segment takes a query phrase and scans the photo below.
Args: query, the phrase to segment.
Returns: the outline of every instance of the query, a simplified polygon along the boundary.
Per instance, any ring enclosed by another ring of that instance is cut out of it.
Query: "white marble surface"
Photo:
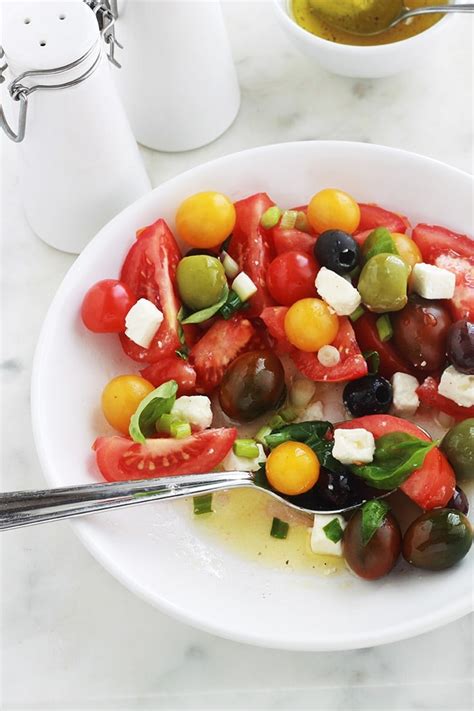
[[[418,638],[380,648],[342,653],[315,654],[268,651],[221,640],[165,617],[124,589],[86,552],[66,523],[6,534],[2,537],[1,624],[1,688],[3,709],[365,709],[469,709],[473,703],[472,676],[473,632],[471,617]],[[242,108],[234,125],[220,140],[201,150],[178,155],[142,151],[154,184],[208,159],[251,146],[282,141],[312,139],[348,139],[393,145],[429,155],[468,171],[472,170],[472,23],[461,23],[436,55],[429,56],[411,72],[388,80],[360,81],[329,76],[297,52],[275,24],[269,2],[227,2],[226,13],[242,88]],[[2,403],[2,468],[4,489],[35,487],[43,483],[32,440],[29,412],[29,384],[34,347],[49,302],[73,258],[48,248],[31,233],[20,210],[15,146],[4,141],[2,161],[2,354],[1,361]]]

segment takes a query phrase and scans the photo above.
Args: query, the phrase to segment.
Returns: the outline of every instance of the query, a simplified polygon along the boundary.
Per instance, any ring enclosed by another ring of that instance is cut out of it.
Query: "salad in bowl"
[[[424,224],[411,225],[409,218],[373,203],[361,203],[339,188],[319,189],[306,206],[281,205],[263,191],[233,202],[219,191],[190,194],[176,209],[176,235],[158,214],[155,222],[138,230],[119,272],[90,285],[81,304],[83,327],[119,340],[131,367],[105,384],[100,399],[103,416],[116,433],[104,433],[92,443],[97,473],[110,482],[225,470],[255,472],[255,482],[306,511],[316,511],[307,534],[310,555],[341,558],[358,577],[373,580],[389,574],[401,556],[417,569],[440,570],[454,566],[469,552],[472,540],[467,497],[458,482],[474,477],[474,247],[470,238],[443,227]],[[414,503],[412,520],[401,528],[391,504],[393,492]],[[291,537],[291,517],[274,516],[267,535],[277,539]],[[214,516],[212,495],[194,498],[194,516]],[[337,420],[328,415],[338,410]]]

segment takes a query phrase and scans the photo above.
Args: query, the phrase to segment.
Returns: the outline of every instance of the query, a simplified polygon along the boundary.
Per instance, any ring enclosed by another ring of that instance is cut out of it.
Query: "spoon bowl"
[[[382,33],[411,18],[427,14],[470,13],[474,13],[474,4],[448,5],[442,5],[428,6],[410,9],[406,7],[402,0],[340,0],[336,3],[331,0],[310,0],[310,4],[314,12],[329,25],[354,35],[365,36],[374,36]]]

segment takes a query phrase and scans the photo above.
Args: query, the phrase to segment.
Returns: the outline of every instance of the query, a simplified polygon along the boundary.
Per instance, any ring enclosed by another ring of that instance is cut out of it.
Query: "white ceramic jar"
[[[136,138],[141,143],[153,149],[165,151],[183,151],[197,148],[214,140],[228,128],[236,117],[240,103],[240,92],[220,0],[118,0],[117,35],[125,49],[117,54],[123,68],[114,75]]]
[[[114,70],[107,59],[96,16],[86,4],[77,0],[60,0],[44,2],[8,2],[4,4],[2,43],[8,68],[6,75],[7,83],[19,77],[18,84],[35,90],[28,94],[25,137],[17,146],[20,156],[20,178],[23,203],[28,221],[34,232],[51,246],[67,252],[78,253],[107,222],[151,187],[134,138],[110,74]],[[4,91],[4,102],[9,124],[14,133],[17,129],[20,101],[15,101]],[[80,57],[86,57],[77,66],[55,73],[50,70],[75,63]],[[58,89],[57,84],[69,83],[75,80],[79,83]]]

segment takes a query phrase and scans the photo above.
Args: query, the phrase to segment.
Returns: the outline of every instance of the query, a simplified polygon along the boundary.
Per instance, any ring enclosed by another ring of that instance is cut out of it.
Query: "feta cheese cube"
[[[353,430],[336,429],[334,433],[334,445],[332,453],[335,459],[344,464],[364,464],[372,462],[375,449],[375,441],[372,433],[363,428],[351,429]]]
[[[414,376],[401,372],[397,372],[392,376],[393,402],[393,407],[395,414],[403,416],[409,416],[414,414],[418,408],[420,403],[419,398],[416,391],[419,386],[419,382]]]
[[[170,414],[179,419],[201,429],[206,429],[210,427],[212,422],[213,416],[210,399],[206,396],[199,395],[195,396],[182,396],[176,399]]]
[[[153,303],[146,299],[142,298],[137,301],[128,312],[125,319],[125,327],[126,325],[125,335],[138,345],[147,349],[164,319],[163,314]]]
[[[325,345],[318,350],[317,356],[318,360],[323,366],[328,368],[333,367],[340,362],[340,355],[339,350],[335,347],[331,345]]]
[[[414,264],[410,280],[411,287],[414,291],[424,298],[431,299],[449,299],[453,297],[456,277],[454,273],[436,266],[424,263]]]
[[[323,300],[340,316],[349,315],[355,311],[361,302],[361,297],[358,291],[343,277],[323,266],[318,273],[315,282],[316,289]]]
[[[323,528],[336,518],[339,523],[343,531],[346,527],[346,523],[342,516],[338,515],[323,515],[317,514],[314,518],[313,528],[311,530],[311,539],[310,543],[313,553],[321,555],[330,555],[342,557],[342,541],[334,542],[328,538]]]
[[[295,422],[299,423],[300,422],[315,421],[320,421],[324,420],[324,416],[323,405],[321,401],[317,401],[312,403],[301,412]]]
[[[224,471],[257,471],[266,460],[265,452],[262,444],[257,444],[260,453],[254,458],[249,458],[237,456],[231,449],[222,462],[222,467]]]
[[[257,287],[247,274],[244,272],[240,272],[237,277],[233,280],[232,285],[232,290],[236,292],[242,302],[246,301],[257,292]]]
[[[464,374],[456,370],[453,366],[449,366],[442,374],[438,390],[439,394],[453,401],[460,406],[466,407],[470,407],[474,406],[474,375]]]

